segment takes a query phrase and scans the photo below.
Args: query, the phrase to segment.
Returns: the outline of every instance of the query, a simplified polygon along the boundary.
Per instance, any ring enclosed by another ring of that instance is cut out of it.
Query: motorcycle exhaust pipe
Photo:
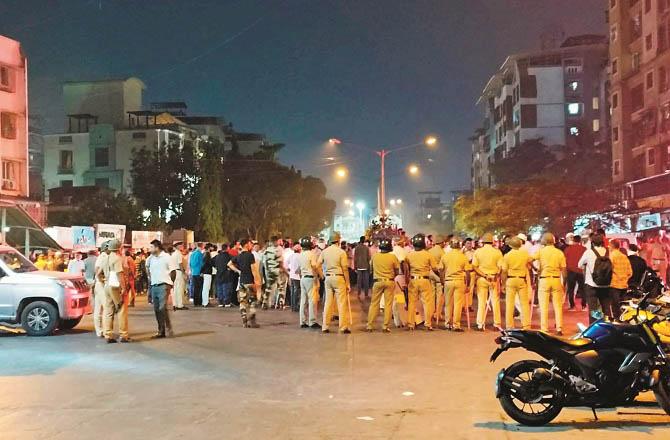
[[[532,378],[534,381],[543,382],[548,382],[554,379],[555,375],[552,371],[548,370],[545,368],[538,368],[533,371]]]

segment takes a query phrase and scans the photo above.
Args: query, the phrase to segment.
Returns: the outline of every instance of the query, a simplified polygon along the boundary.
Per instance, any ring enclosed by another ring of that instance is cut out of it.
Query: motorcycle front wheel
[[[538,368],[551,368],[546,362],[531,360],[525,360],[513,364],[505,370],[505,374],[501,381],[499,401],[506,414],[519,423],[529,426],[542,426],[552,421],[562,410],[562,391],[552,384],[545,382],[540,383],[533,379],[533,371]]]

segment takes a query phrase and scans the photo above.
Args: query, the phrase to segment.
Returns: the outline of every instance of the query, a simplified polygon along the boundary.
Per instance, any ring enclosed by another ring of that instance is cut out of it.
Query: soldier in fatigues
[[[316,321],[319,296],[319,283],[323,275],[321,267],[318,263],[318,257],[312,249],[313,244],[310,237],[304,237],[299,241],[302,251],[299,255],[300,272],[301,276],[300,283],[300,295],[299,318],[301,328],[322,328]],[[307,310],[308,313],[307,320],[305,315]]]
[[[323,266],[325,270],[325,302],[324,307],[322,333],[328,333],[334,307],[332,302],[336,301],[337,305],[339,320],[339,331],[346,334],[350,334],[351,316],[349,306],[349,300],[348,296],[351,289],[348,270],[348,261],[346,252],[340,248],[339,244],[340,240],[340,234],[336,232],[332,232],[329,240],[330,246],[323,250],[318,260],[318,264]]]
[[[484,331],[485,327],[487,304],[490,296],[491,299],[494,318],[494,325],[496,329],[501,330],[501,318],[500,295],[499,286],[498,286],[501,262],[503,256],[500,250],[493,247],[493,235],[490,233],[485,233],[481,239],[483,246],[475,251],[473,256],[472,265],[477,277],[475,285],[478,300],[477,319],[477,330]]]
[[[381,240],[379,246],[380,252],[373,254],[371,263],[374,282],[372,290],[372,298],[368,313],[367,332],[373,331],[375,320],[379,311],[380,303],[382,296],[384,299],[384,311],[383,332],[390,332],[390,326],[392,318],[392,312],[395,288],[395,277],[400,273],[400,263],[396,256],[392,253],[393,248],[391,240],[386,238]]]
[[[108,241],[106,250],[107,258],[103,267],[102,265],[105,284],[105,292],[104,315],[103,323],[104,327],[104,337],[108,343],[113,343],[118,342],[113,336],[114,319],[116,315],[119,323],[120,342],[130,342],[128,330],[128,296],[124,290],[125,282],[123,263],[119,251],[121,247],[121,242],[116,239]]]
[[[550,299],[553,304],[556,326],[556,333],[562,336],[563,310],[563,306],[565,293],[564,282],[567,278],[566,260],[564,253],[555,247],[555,237],[550,233],[545,233],[542,237],[541,241],[542,247],[537,253],[533,255],[533,259],[539,261],[539,269],[538,294],[540,306],[541,322],[541,330],[547,333],[549,325],[548,321],[549,309],[549,305]]]
[[[460,251],[461,244],[457,239],[453,239],[450,244],[450,250],[442,256],[440,266],[441,266],[443,283],[445,287],[446,306],[445,319],[445,329],[457,332],[462,332],[461,323],[462,310],[465,305],[465,296],[466,286],[468,282],[469,274],[466,270],[469,263],[466,256]]]
[[[430,273],[439,271],[439,264],[431,254],[426,249],[426,237],[422,234],[417,234],[412,239],[412,243],[414,251],[409,252],[406,258],[408,269],[405,275],[408,283],[408,329],[413,331],[415,327],[416,307],[416,303],[421,300],[424,310],[424,325],[427,330],[432,331],[432,317],[434,312],[435,302],[435,298],[430,279]]]
[[[239,274],[238,300],[243,327],[248,328],[255,328],[259,327],[255,319],[257,295],[255,289],[258,285],[258,281],[255,276],[258,272],[258,265],[252,252],[253,245],[251,241],[247,239],[240,240],[243,251],[238,255],[228,262],[228,268]]]
[[[278,237],[273,236],[263,254],[263,259],[262,263],[265,280],[265,285],[262,297],[262,309],[265,310],[271,307],[283,307],[284,298],[277,297],[279,290],[280,273],[285,271],[283,263],[283,248],[277,245]]]

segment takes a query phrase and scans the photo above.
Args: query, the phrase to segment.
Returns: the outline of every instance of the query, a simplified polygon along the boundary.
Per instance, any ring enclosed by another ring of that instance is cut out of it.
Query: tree
[[[143,229],[142,209],[133,199],[122,193],[116,194],[108,189],[100,188],[92,193],[85,193],[76,199],[73,206],[69,206],[64,210],[49,210],[48,223],[52,225],[92,225],[100,223],[107,223],[124,224],[129,229]]]
[[[199,217],[198,230],[208,241],[224,241],[224,234],[222,221],[223,217],[223,200],[222,196],[223,172],[223,145],[215,139],[201,144],[203,155],[200,161],[198,187],[198,199]]]
[[[606,208],[611,202],[606,192],[594,190],[587,186],[572,182],[561,182],[537,179],[502,185],[492,188],[478,190],[472,195],[460,197],[455,203],[456,227],[460,231],[478,236],[486,232],[498,232],[496,233],[527,231],[530,227],[539,225],[555,233],[560,234],[571,231],[574,220],[581,215]]]
[[[506,157],[497,159],[490,164],[490,171],[496,184],[505,184],[534,177],[543,172],[550,164],[556,160],[549,147],[542,142],[541,138],[528,140],[513,148]]]

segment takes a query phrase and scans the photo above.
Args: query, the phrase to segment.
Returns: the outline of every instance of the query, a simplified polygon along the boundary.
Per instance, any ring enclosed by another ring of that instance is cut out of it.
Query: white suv
[[[0,245],[0,323],[21,326],[29,336],[44,336],[52,334],[57,328],[64,330],[71,329],[78,325],[84,315],[91,312],[90,288],[83,277],[59,272],[40,271],[31,262],[15,249],[4,245]]]

